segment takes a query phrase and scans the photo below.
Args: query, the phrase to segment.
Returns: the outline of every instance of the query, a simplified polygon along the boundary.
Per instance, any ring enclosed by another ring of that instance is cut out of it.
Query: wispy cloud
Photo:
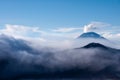
[[[71,27],[69,28],[61,28],[55,29],[52,31],[57,32],[62,32],[62,33],[66,32],[70,32],[78,30],[82,30],[82,28],[77,28]]]
[[[0,32],[1,33],[12,36],[19,37],[21,36],[22,38],[22,36],[27,37],[37,37],[41,35],[39,34],[45,33],[45,32],[41,30],[37,27],[33,27],[21,25],[15,25],[7,24],[6,23],[5,28],[1,29]]]
[[[119,40],[120,42],[120,33],[118,33],[114,34],[109,32],[105,32],[104,31],[103,36],[109,39],[115,40]]]
[[[110,26],[110,24],[101,22],[91,22],[91,23],[84,26],[84,32],[88,32],[96,30],[100,28]]]

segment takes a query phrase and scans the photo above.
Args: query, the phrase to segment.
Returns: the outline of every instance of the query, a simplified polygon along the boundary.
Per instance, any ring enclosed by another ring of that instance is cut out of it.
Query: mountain
[[[89,44],[83,47],[84,48],[99,48],[105,49],[109,48],[99,43],[96,43],[92,42],[94,43],[89,43]]]
[[[93,43],[90,43],[84,46],[79,48],[74,48],[77,49],[99,49],[104,51],[102,52],[106,52],[104,53],[108,52],[110,54],[108,55],[115,53],[113,54],[120,53],[120,49],[117,49],[109,47],[99,43],[91,42]]]
[[[98,34],[94,32],[89,32],[81,34],[78,38],[88,38],[101,39],[105,39],[105,38]]]

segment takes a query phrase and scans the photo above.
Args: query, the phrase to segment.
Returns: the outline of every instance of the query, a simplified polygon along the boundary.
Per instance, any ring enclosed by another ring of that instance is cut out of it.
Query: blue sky
[[[99,21],[109,23],[115,25],[120,25],[120,15],[119,17],[120,11],[120,0],[1,0],[0,3],[0,25],[9,24],[27,25],[32,26],[39,26],[42,28],[46,28],[63,27],[74,27],[72,26],[80,27],[92,21]]]
[[[29,35],[28,34],[32,35],[32,37],[37,35],[38,36],[43,35],[48,37],[50,34],[54,37],[55,35],[59,37],[65,35],[70,37],[72,36],[74,37],[80,35],[83,31],[83,27],[89,30],[86,31],[91,31],[98,28],[98,30],[95,30],[98,32],[105,35],[105,37],[112,37],[113,38],[120,37],[120,0],[0,0],[0,28],[3,28],[0,31],[9,34],[23,33],[19,30],[23,30],[25,35]],[[61,32],[61,34],[60,34],[56,32]],[[30,27],[31,29],[27,28]],[[67,34],[65,33],[66,31],[67,33]],[[39,32],[40,34],[40,35],[38,34]],[[115,37],[112,36],[117,36]],[[91,26],[92,24],[92,28]],[[69,31],[69,35],[68,33]]]

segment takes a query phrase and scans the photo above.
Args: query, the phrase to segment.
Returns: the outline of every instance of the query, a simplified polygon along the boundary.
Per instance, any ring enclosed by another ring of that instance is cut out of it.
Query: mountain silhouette
[[[91,43],[90,43],[84,46],[79,48],[74,48],[77,49],[99,49],[104,51],[105,52],[106,51],[110,53],[108,54],[112,54],[115,53],[113,54],[120,53],[120,49],[113,48],[108,46],[103,45],[103,44],[93,42]]]
[[[89,44],[83,47],[84,48],[101,48],[105,49],[109,48],[99,43],[96,43],[92,42],[94,43],[89,43]]]

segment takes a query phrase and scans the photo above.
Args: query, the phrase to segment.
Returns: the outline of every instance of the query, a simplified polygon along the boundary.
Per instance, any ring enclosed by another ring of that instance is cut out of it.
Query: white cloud
[[[78,30],[82,30],[82,28],[74,28],[70,27],[72,28],[61,28],[55,29],[52,31],[57,32],[62,32],[62,33],[66,32],[70,32]]]
[[[114,33],[109,32],[105,32],[104,31],[103,36],[111,40],[120,41],[120,33],[112,34]]]
[[[38,42],[46,42],[46,39],[40,36],[43,34],[45,34],[47,33],[39,29],[39,27],[33,27],[21,25],[16,25],[6,24],[5,27],[6,28],[0,29],[0,34],[3,34],[14,37],[14,38],[18,38],[27,40],[33,42],[31,41]]]
[[[102,27],[110,26],[111,25],[106,23],[100,22],[92,22],[89,24],[84,26],[84,32],[89,32],[93,31]]]
[[[37,27],[32,27],[20,25],[16,25],[6,24],[4,29],[2,29],[1,28],[0,33],[12,36],[17,37],[26,37],[30,36],[28,37],[32,36],[33,37],[40,36],[41,33],[45,33],[42,31]]]
[[[41,28],[37,27],[28,26],[20,25],[16,25],[6,24],[4,28],[0,29],[0,34],[4,34],[10,36],[12,36],[16,38],[20,38],[32,41],[34,40],[35,43],[35,41],[37,42],[41,41],[39,42],[44,42],[48,41],[51,42],[61,40],[64,42],[64,40],[70,40],[74,39],[81,34],[79,33],[81,32],[74,32],[64,33],[60,33],[52,31],[44,31],[39,29]],[[65,28],[60,31],[65,30],[68,32],[69,31],[81,29],[82,28],[71,28],[67,29],[69,28]]]

